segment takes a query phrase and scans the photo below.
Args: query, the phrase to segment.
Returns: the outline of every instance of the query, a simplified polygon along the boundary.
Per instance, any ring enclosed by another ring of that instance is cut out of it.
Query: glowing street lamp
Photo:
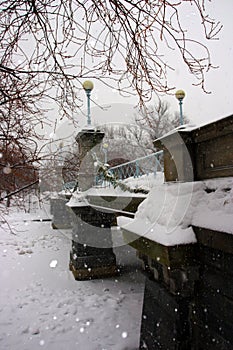
[[[83,85],[82,85],[86,93],[87,97],[87,124],[88,126],[91,125],[91,121],[90,108],[90,101],[91,91],[93,90],[94,86],[94,84],[90,81],[88,80],[84,82]]]
[[[179,102],[180,110],[180,125],[183,125],[183,115],[182,106],[183,100],[185,96],[185,92],[182,90],[177,90],[175,94],[175,95]]]

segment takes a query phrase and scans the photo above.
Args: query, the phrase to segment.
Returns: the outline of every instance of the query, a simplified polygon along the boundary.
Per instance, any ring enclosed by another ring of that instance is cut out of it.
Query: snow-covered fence
[[[162,159],[163,155],[163,151],[159,151],[152,154],[142,157],[136,159],[110,168],[109,171],[117,177],[118,179],[123,180],[130,177],[134,177],[137,178],[143,175],[148,175],[149,173],[153,173],[156,175],[157,171],[163,171]]]
[[[157,172],[163,172],[163,151],[159,151],[152,154],[142,157],[136,159],[116,166],[104,169],[104,173],[109,175],[107,176],[103,176],[103,171],[99,173],[96,177],[96,185],[98,186],[107,187],[111,185],[113,178],[115,181],[124,180],[130,178],[134,178],[136,179],[146,175],[152,174],[156,177]]]

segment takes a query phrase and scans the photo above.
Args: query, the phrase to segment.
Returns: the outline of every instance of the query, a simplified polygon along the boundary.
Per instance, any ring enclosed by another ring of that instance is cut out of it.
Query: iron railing
[[[154,172],[154,177],[158,171],[163,172],[163,151],[159,151],[149,155],[115,166],[108,169],[108,173],[113,175],[115,179],[120,180],[124,180],[131,177],[138,178],[144,175],[148,175]],[[105,186],[110,182],[108,181],[101,176],[96,177],[96,185],[100,185]]]

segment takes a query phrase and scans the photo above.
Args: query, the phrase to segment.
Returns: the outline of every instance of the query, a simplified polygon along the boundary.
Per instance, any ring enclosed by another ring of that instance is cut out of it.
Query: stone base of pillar
[[[76,280],[84,280],[97,279],[106,277],[110,277],[114,276],[118,273],[117,268],[114,264],[114,266],[104,266],[92,268],[83,268],[85,269],[80,268],[76,269],[72,263],[73,262],[70,262],[69,267],[71,272],[72,272],[75,279]]]
[[[97,278],[113,276],[118,273],[118,269],[116,265],[116,258],[113,252],[112,248],[98,248],[92,247],[72,241],[72,251],[70,254],[70,260],[69,267],[73,274],[76,280],[97,279]]]
[[[82,207],[80,208],[74,208],[75,217],[72,235],[72,249],[70,255],[70,269],[77,280],[95,279],[103,277],[115,276],[118,272],[118,270],[116,263],[116,258],[112,248],[111,229],[111,224],[116,216],[98,211],[90,207]]]

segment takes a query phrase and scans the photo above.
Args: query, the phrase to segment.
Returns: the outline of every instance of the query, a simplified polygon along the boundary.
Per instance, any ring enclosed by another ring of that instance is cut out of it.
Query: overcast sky
[[[219,66],[219,68],[209,71],[206,75],[206,89],[212,93],[208,94],[204,93],[200,87],[196,87],[191,85],[197,81],[189,74],[187,69],[180,59],[178,54],[171,53],[172,63],[175,71],[167,73],[170,81],[170,85],[176,88],[185,90],[186,96],[183,102],[183,106],[184,112],[194,124],[204,123],[227,116],[233,113],[233,98],[232,94],[233,88],[233,41],[232,37],[233,31],[233,23],[232,19],[233,9],[233,0],[212,0],[211,4],[206,1],[209,9],[210,17],[214,18],[222,23],[223,27],[222,31],[218,35],[219,40],[208,41],[208,45],[211,55],[211,60],[214,66]],[[137,98],[123,98],[116,92],[109,88],[102,86],[98,81],[94,81],[95,86],[92,95],[92,99],[102,106],[108,105],[112,106],[105,112],[97,108],[93,108],[92,115],[95,120],[101,122],[104,120],[113,122],[118,121],[123,121],[133,116],[135,112],[133,108],[137,103]],[[196,21],[195,14],[190,12],[186,15],[186,19],[193,31],[194,35],[198,38],[202,38],[200,23]],[[178,102],[174,96],[165,96],[161,97],[170,103],[171,107],[171,112],[179,110]],[[83,119],[80,115],[76,117],[81,121]],[[124,111],[124,105],[131,105],[133,107],[127,106]],[[121,105],[116,104],[114,103],[121,103]]]

